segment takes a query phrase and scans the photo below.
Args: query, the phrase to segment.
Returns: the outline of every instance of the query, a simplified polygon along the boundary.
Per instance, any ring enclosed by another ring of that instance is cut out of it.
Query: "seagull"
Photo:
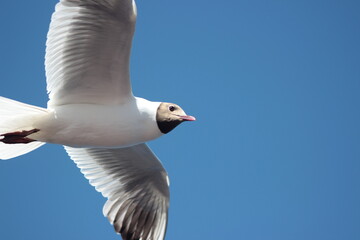
[[[167,173],[159,160],[145,143],[168,133],[183,122],[196,120],[193,116],[189,116],[176,104],[164,102],[155,102],[134,96],[132,92],[129,69],[129,61],[137,13],[135,0],[59,0],[51,19],[46,45],[45,65],[48,97],[47,109],[0,97],[0,159],[5,160],[25,154],[47,143],[61,144],[88,180],[107,200],[103,208],[103,213],[114,227],[115,231],[121,235],[123,240],[164,240],[166,232],[169,202],[169,181]]]

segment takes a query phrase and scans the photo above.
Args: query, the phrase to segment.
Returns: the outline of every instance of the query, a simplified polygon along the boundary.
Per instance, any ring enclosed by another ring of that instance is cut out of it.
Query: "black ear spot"
[[[175,106],[171,105],[170,107],[169,105],[169,110],[172,112],[176,109]]]

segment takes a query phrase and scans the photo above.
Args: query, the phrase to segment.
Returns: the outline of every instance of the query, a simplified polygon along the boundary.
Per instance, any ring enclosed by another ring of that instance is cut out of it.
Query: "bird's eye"
[[[173,105],[169,106],[169,109],[172,113],[175,109],[175,106],[171,106]]]

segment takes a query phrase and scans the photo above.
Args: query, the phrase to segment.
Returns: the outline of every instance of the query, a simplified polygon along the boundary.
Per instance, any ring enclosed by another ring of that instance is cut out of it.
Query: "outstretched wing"
[[[94,187],[108,199],[103,209],[103,213],[114,226],[116,232],[120,233],[124,240],[163,240],[165,235],[166,230],[169,200],[168,176],[161,163],[145,143],[134,146],[125,148],[110,149],[96,148],[79,148],[65,147],[67,152],[81,170],[81,171]]]
[[[50,100],[48,104],[49,106],[73,103],[83,103],[114,104],[123,102],[132,96],[129,74],[129,61],[133,35],[135,29],[136,15],[136,8],[134,0],[61,0],[56,6],[51,22],[48,34],[45,63],[47,82],[47,88]]]

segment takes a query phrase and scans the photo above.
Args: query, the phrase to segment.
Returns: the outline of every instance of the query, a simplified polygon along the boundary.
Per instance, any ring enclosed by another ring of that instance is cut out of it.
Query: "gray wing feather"
[[[168,177],[166,172],[161,163],[145,143],[130,147],[114,149],[90,148],[79,148],[65,147],[67,152],[81,170],[81,171],[94,187],[108,199],[103,208],[103,213],[114,226],[116,232],[120,233],[124,240],[163,240],[165,235],[168,215],[169,197]]]
[[[57,5],[50,24],[48,35],[45,62],[47,81],[47,88],[50,100],[48,106],[74,103],[85,103],[110,104],[123,102],[132,96],[129,72],[129,60],[136,19],[136,8],[134,0],[61,0]]]

